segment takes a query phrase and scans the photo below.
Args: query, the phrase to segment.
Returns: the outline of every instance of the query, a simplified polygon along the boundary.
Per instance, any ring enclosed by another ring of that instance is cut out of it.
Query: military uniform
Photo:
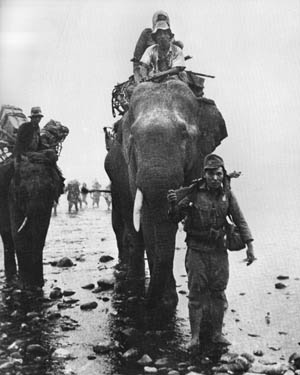
[[[216,189],[209,188],[206,179],[201,179],[189,187],[176,190],[177,203],[169,208],[169,218],[175,222],[184,221],[184,229],[187,233],[186,237],[187,249],[185,264],[188,277],[189,299],[189,309],[192,335],[200,332],[200,325],[204,310],[209,306],[213,307],[210,311],[213,329],[213,336],[218,344],[228,345],[230,343],[222,335],[222,329],[224,310],[227,303],[225,293],[229,278],[229,265],[225,239],[226,223],[226,216],[230,215],[238,228],[245,244],[253,241],[252,235],[234,194],[231,189],[224,167],[218,159],[214,160],[215,155],[210,155],[212,159],[206,158],[204,163],[207,169],[216,169],[222,165],[225,176],[222,185]]]

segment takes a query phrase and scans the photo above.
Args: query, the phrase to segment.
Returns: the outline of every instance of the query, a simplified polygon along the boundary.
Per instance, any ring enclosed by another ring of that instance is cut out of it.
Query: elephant
[[[204,157],[215,149],[227,135],[225,121],[213,101],[205,98],[197,98],[186,84],[175,78],[160,83],[148,82],[140,83],[133,92],[128,110],[121,120],[122,124],[118,127],[114,142],[111,143],[105,160],[105,169],[111,181],[112,205],[112,224],[116,236],[120,260],[128,265],[128,277],[141,276],[144,272],[144,249],[146,251],[150,274],[150,281],[147,292],[146,301],[149,309],[174,310],[178,302],[173,267],[176,234],[178,227],[168,219],[168,205],[166,197],[169,189],[176,189],[182,186],[187,186],[195,179],[201,177]]]
[[[54,150],[50,149],[37,152],[27,153],[17,165],[13,158],[0,165],[0,178],[1,184],[0,207],[0,233],[3,241],[4,249],[4,258],[5,272],[8,279],[12,278],[17,274],[16,255],[18,267],[19,279],[22,288],[33,287],[41,287],[44,285],[43,270],[43,250],[51,216],[52,209],[54,201],[58,201],[59,196],[63,191],[63,179],[55,163],[57,156]]]

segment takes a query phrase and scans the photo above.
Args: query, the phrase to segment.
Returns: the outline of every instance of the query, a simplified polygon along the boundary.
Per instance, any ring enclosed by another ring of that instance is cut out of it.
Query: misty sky
[[[206,79],[205,96],[215,100],[225,119],[229,136],[217,150],[225,159],[229,170],[242,170],[247,182],[252,181],[257,175],[257,171],[262,171],[262,182],[268,182],[268,167],[275,167],[281,175],[291,168],[299,170],[300,159],[298,150],[300,107],[300,0],[167,0],[161,1],[121,0],[0,0],[0,103],[20,106],[28,116],[31,106],[40,105],[45,116],[41,125],[52,119],[58,120],[70,128],[70,134],[64,144],[59,163],[67,179],[76,178],[89,183],[96,177],[105,183],[107,179],[103,166],[105,154],[103,126],[111,125],[114,121],[111,110],[111,94],[114,84],[125,81],[133,71],[130,61],[136,41],[144,27],[150,27],[153,13],[160,8],[169,13],[172,29],[176,38],[184,42],[184,53],[194,57],[186,63],[189,70],[215,75],[215,79]]]

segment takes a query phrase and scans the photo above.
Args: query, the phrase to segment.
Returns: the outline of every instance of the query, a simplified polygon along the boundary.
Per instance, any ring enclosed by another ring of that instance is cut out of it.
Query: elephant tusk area
[[[18,233],[21,232],[21,231],[24,227],[26,225],[28,218],[27,216],[26,216],[23,222],[17,231]]]
[[[140,228],[140,222],[141,210],[143,202],[143,194],[140,189],[137,189],[136,192],[134,204],[133,213],[133,222],[136,232],[139,232]]]

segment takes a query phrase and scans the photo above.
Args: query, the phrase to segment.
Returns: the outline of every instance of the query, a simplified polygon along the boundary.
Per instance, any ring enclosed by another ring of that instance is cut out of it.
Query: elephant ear
[[[202,154],[206,155],[213,152],[223,139],[225,139],[228,135],[225,122],[214,101],[206,98],[202,98],[198,99],[199,103],[199,119],[198,124],[200,135],[200,145]]]

